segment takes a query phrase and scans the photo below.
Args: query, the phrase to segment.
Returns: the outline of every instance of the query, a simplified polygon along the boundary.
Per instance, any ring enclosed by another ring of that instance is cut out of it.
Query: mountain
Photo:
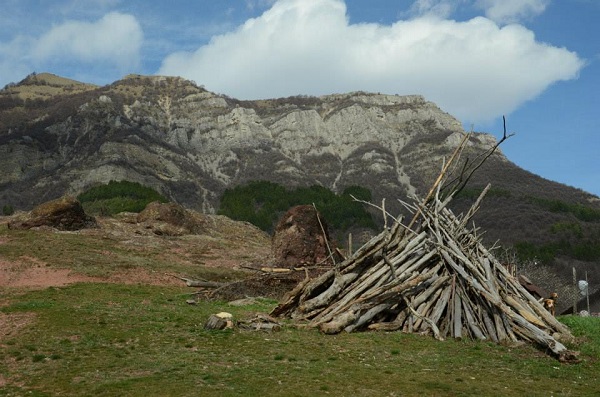
[[[44,73],[31,76],[0,91],[0,205],[10,204],[17,209],[30,209],[36,204],[68,194],[75,195],[92,186],[112,180],[128,180],[152,187],[171,199],[189,208],[214,214],[225,189],[254,180],[267,180],[289,186],[321,185],[338,192],[351,185],[360,185],[371,189],[376,204],[386,197],[386,209],[395,214],[407,212],[397,199],[406,201],[414,195],[423,197],[465,132],[459,121],[419,95],[402,96],[357,92],[316,97],[299,96],[266,100],[243,101],[210,92],[191,81],[175,77],[130,75],[110,85],[99,87]],[[498,240],[505,246],[521,243],[521,249],[557,249],[565,255],[560,275],[569,270],[573,259],[578,267],[594,273],[600,258],[600,201],[598,197],[577,189],[544,179],[518,167],[497,150],[475,174],[467,188],[451,203],[455,211],[465,210],[488,182],[493,185],[475,221],[486,231],[486,240],[491,243]],[[494,135],[474,132],[462,159],[473,159],[496,143]],[[568,243],[573,247],[582,242],[586,244],[582,249],[587,252],[578,256],[557,245]]]

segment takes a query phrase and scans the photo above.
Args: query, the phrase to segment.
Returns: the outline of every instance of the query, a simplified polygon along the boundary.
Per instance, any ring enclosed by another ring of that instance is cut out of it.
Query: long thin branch
[[[470,134],[465,134],[465,135],[460,143],[453,153],[451,157],[448,161],[444,166],[438,177],[430,189],[427,195],[418,208],[407,228],[410,230],[420,215],[422,210],[427,204],[432,197],[434,193],[446,175],[449,168],[458,157],[459,154],[465,146]]]
[[[329,255],[331,258],[336,269],[337,269],[337,264],[334,256],[329,244],[328,238],[323,225],[319,216],[319,213],[317,209],[315,204],[313,203],[312,205],[316,212],[317,219],[321,229]]]
[[[473,165],[480,158],[479,162],[470,169],[470,171],[466,170],[470,167],[465,166],[458,177],[446,184],[443,190],[447,187],[449,187],[456,183],[455,187],[451,189],[447,196],[448,198],[454,196],[462,191],[473,175],[483,164],[497,149],[502,143],[515,134],[513,133],[507,135],[506,126],[506,120],[504,115],[503,118],[503,136],[493,147],[479,155],[473,160]],[[465,177],[466,171],[469,174]]]

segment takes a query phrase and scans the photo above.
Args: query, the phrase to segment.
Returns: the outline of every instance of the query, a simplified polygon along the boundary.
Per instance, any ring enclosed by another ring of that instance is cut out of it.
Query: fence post
[[[589,285],[587,272],[587,270],[585,274],[586,286],[586,293],[587,307],[587,311],[590,316],[591,316],[590,306],[589,297]]]
[[[348,257],[351,257],[352,255],[353,248],[352,243],[352,233],[349,233],[348,236]]]
[[[579,294],[577,283],[576,270],[574,266],[573,269],[573,288],[574,292],[573,305],[573,315],[577,315],[577,301]]]

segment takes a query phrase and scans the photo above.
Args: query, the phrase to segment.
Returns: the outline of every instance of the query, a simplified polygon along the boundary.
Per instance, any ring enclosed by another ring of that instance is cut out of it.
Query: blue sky
[[[421,94],[463,122],[466,129],[502,135],[502,114],[507,116],[509,131],[517,133],[501,147],[509,159],[525,169],[546,178],[576,187],[600,196],[600,65],[600,0],[195,0],[3,0],[0,22],[0,86],[19,81],[31,72],[49,72],[82,81],[106,85],[130,73],[178,75],[192,80],[212,91],[243,99],[254,99],[302,94],[315,95],[363,90],[391,94]]]

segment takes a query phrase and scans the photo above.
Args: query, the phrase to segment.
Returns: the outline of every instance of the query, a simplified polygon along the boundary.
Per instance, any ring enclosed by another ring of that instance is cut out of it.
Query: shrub
[[[8,216],[13,215],[15,211],[14,210],[13,206],[9,204],[5,204],[2,209],[2,213],[4,216]]]
[[[90,189],[81,194],[77,197],[87,213],[101,215],[113,215],[122,212],[140,212],[145,208],[148,203],[156,201],[163,202],[169,202],[166,198],[151,188],[142,185],[138,183],[126,181],[110,181],[108,184],[97,186]]]

